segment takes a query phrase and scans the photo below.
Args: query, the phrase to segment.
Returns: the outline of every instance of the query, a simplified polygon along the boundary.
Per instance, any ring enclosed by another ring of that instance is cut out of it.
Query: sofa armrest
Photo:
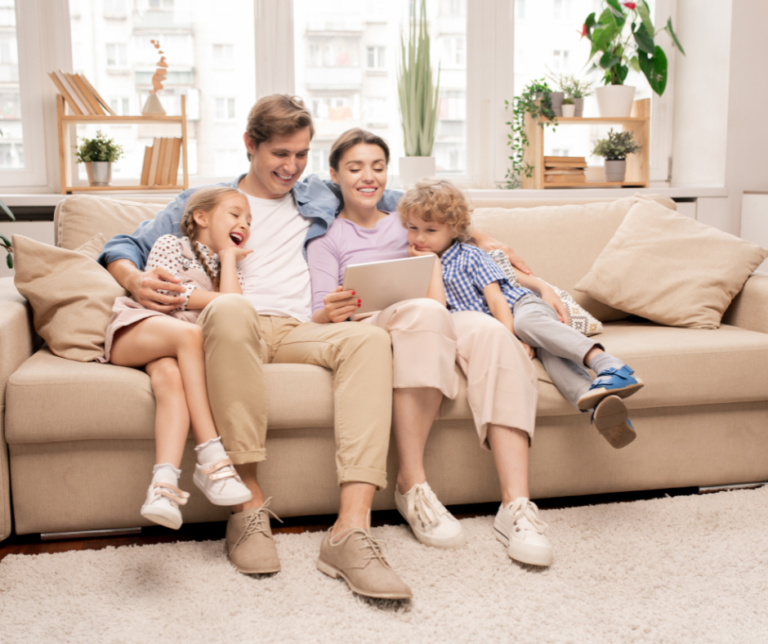
[[[25,298],[19,294],[13,283],[13,278],[0,278],[0,542],[11,534],[12,528],[10,497],[9,468],[8,453],[4,435],[5,403],[6,387],[10,377],[32,354],[37,349],[38,339],[33,329],[31,310]]]
[[[768,275],[753,274],[747,280],[740,293],[736,296],[723,316],[722,323],[764,333],[768,333]]]

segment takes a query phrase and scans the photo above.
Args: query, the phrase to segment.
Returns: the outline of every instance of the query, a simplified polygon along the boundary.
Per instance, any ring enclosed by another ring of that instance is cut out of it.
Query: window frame
[[[502,184],[509,164],[507,142],[509,112],[504,110],[504,100],[511,100],[514,95],[514,31],[517,14],[516,2],[507,0],[472,0],[472,11],[467,11],[467,21],[465,54],[467,60],[466,151],[467,175],[451,178],[463,187],[495,188]],[[16,7],[20,86],[24,123],[24,147],[25,169],[0,172],[0,191],[52,192],[59,190],[58,153],[55,100],[56,90],[45,72],[55,69],[72,70],[72,63],[69,0],[17,0]],[[289,1],[254,0],[255,70],[256,98],[275,93],[295,93],[293,15],[293,3]],[[665,39],[662,43],[669,60],[669,80],[664,97],[653,96],[652,107],[651,181],[668,181],[669,161],[671,157],[676,50]],[[677,0],[657,0],[655,23],[664,24],[668,17],[675,17]]]

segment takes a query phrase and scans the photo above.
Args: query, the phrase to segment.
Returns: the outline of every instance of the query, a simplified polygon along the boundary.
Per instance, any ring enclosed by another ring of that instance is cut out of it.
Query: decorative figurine
[[[142,110],[142,115],[165,115],[166,113],[157,95],[157,91],[163,89],[163,83],[167,74],[168,65],[164,56],[164,52],[160,50],[160,41],[154,39],[150,41],[158,51],[161,56],[160,60],[157,65],[157,69],[152,78],[152,89]]]

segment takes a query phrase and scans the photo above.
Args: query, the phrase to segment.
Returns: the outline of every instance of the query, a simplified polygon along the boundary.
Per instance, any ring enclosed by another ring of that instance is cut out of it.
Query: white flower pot
[[[598,88],[594,92],[597,98],[600,117],[628,117],[631,113],[635,90],[633,86],[615,85],[610,85]]]
[[[576,108],[575,104],[563,104],[561,110],[562,108],[562,116],[567,118],[568,117],[574,117],[575,115]]]
[[[86,162],[85,165],[90,186],[110,186],[112,170],[112,162]]]
[[[626,168],[626,160],[606,160],[604,167],[605,182],[623,182],[625,178]]]
[[[409,188],[421,179],[434,176],[436,172],[436,163],[434,157],[399,157],[399,175],[404,188]]]

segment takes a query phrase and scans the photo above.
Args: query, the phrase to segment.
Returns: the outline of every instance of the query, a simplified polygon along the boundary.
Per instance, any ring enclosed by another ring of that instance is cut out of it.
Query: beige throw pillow
[[[103,233],[97,233],[94,237],[81,246],[75,249],[75,251],[84,255],[95,261],[98,259],[104,246],[108,240]]]
[[[650,201],[640,201],[631,208],[611,240],[599,256],[588,273],[576,284],[575,288],[608,305],[664,325],[708,329],[718,328],[723,314],[755,268],[768,256],[768,251],[734,236],[696,222]]]
[[[103,355],[105,334],[115,299],[128,294],[103,267],[85,254],[48,245],[20,235],[13,235],[13,243],[16,268],[14,281],[19,292],[29,301],[33,311],[34,327],[55,355],[82,362],[91,361]],[[96,246],[100,241],[94,238],[84,246]]]

